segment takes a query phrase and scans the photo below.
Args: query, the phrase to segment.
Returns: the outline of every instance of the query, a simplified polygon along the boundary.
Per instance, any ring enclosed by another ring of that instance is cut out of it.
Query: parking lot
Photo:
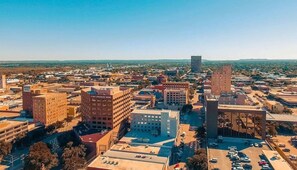
[[[263,160],[263,156],[260,156],[263,154],[262,150],[270,150],[270,148],[265,144],[261,147],[257,147],[251,146],[244,143],[248,140],[246,139],[238,138],[223,138],[223,143],[219,143],[217,147],[213,147],[209,146],[208,151],[208,155],[209,155],[208,159],[217,158],[217,163],[209,163],[209,170],[216,168],[218,168],[222,170],[228,170],[232,169],[232,162],[227,155],[229,150],[228,147],[233,146],[237,147],[237,151],[243,152],[245,154],[250,158],[251,162],[249,163],[241,163],[241,165],[245,164],[249,164],[252,165],[252,169],[255,170],[260,170],[261,168],[262,167],[258,165],[258,163],[262,158]],[[258,143],[263,142],[262,140],[250,139],[248,139],[251,143]],[[215,142],[213,141],[209,141],[209,144]]]
[[[288,136],[282,135],[278,135],[277,137],[273,137],[273,141],[277,144],[283,144],[286,146],[284,147],[279,147],[283,150],[285,148],[289,149],[291,151],[287,152],[283,152],[289,159],[290,155],[297,155],[297,148],[292,145],[290,141],[293,136],[289,135]],[[297,164],[297,160],[290,160],[294,163]]]

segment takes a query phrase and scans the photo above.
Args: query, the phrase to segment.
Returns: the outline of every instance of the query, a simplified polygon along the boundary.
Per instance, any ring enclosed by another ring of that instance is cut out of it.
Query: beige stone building
[[[33,117],[35,122],[39,122],[47,126],[57,122],[58,121],[63,121],[67,116],[67,97],[66,93],[48,93],[46,94],[45,94],[33,97]]]

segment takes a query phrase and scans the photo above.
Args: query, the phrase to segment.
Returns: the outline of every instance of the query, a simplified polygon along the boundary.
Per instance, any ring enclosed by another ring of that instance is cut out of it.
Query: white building
[[[179,112],[170,110],[149,110],[151,109],[144,110],[136,109],[138,110],[134,110],[131,114],[131,129],[137,131],[152,132],[150,133],[156,135],[160,134],[162,136],[176,137],[177,131],[178,133],[179,117]]]

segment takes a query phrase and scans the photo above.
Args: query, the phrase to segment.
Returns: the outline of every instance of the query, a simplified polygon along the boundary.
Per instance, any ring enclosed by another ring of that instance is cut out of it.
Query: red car
[[[268,163],[264,160],[259,161],[258,163],[260,166],[265,165]]]

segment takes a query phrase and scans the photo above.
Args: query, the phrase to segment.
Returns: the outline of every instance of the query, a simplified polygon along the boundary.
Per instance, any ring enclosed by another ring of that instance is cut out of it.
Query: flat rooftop
[[[293,170],[285,160],[279,155],[277,151],[265,150],[263,150],[263,154],[265,155],[272,167],[276,170],[282,170],[280,169],[289,170]]]
[[[88,164],[88,168],[97,168],[117,170],[122,170],[126,169],[133,170],[160,170],[164,168],[164,165],[159,163],[150,162],[146,162],[141,160],[135,160],[116,158],[112,157],[98,156],[89,166]],[[141,159],[143,158],[138,158]]]
[[[158,136],[154,136],[149,133],[145,132],[130,131],[116,144],[114,145],[107,151],[102,155],[96,158],[87,168],[93,168],[119,170],[127,169],[132,170],[161,170],[165,168],[168,163],[169,159],[168,159],[171,154],[171,150],[173,146],[175,138],[170,138]]]
[[[132,111],[132,114],[148,114],[161,115],[162,112],[168,112],[170,113],[170,117],[174,117],[178,116],[179,112],[178,111],[168,110],[163,110],[147,109],[136,109]]]
[[[255,113],[266,113],[266,111],[262,108],[258,106],[241,105],[219,105],[218,108],[219,110],[224,111],[230,111],[237,112],[235,111],[242,112],[249,112],[251,111]]]
[[[297,122],[297,115],[281,114],[275,114],[267,113],[266,118],[267,121],[272,121],[287,122]]]
[[[1,120],[0,123],[0,130],[9,129],[14,127],[25,123],[26,122],[21,121],[7,120]]]

